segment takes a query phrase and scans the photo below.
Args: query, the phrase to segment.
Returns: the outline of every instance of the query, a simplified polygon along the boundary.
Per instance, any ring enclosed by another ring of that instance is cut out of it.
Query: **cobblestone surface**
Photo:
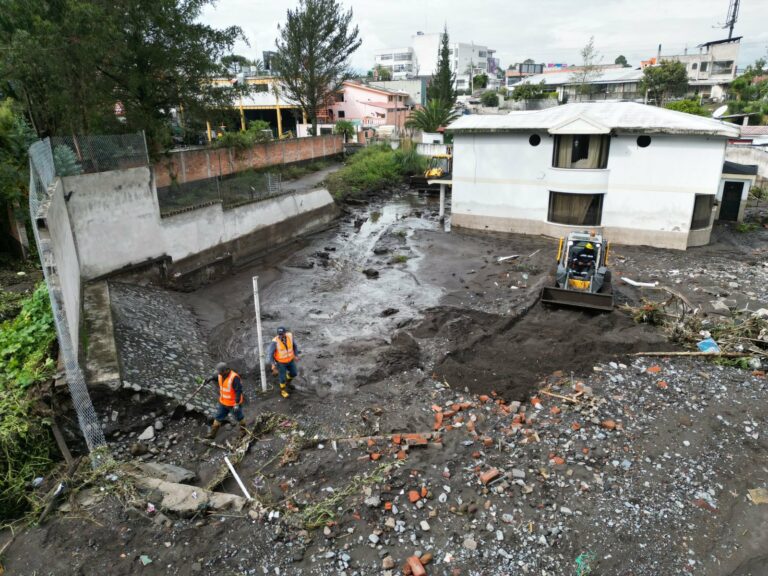
[[[137,391],[145,390],[183,401],[199,386],[197,378],[211,374],[215,363],[208,352],[205,335],[192,313],[181,302],[175,294],[162,290],[113,282],[110,286],[111,300],[117,344],[122,366],[123,387]],[[212,404],[209,394],[201,393],[190,401],[192,408],[210,414]]]

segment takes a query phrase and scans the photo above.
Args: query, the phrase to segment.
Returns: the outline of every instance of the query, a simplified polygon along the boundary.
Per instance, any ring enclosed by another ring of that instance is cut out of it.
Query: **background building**
[[[662,55],[660,60],[668,60],[679,61],[686,65],[689,81],[689,85],[694,95],[698,95],[704,98],[720,101],[724,99],[727,88],[736,77],[737,73],[736,63],[738,59],[741,37],[732,38],[714,41],[704,43],[698,46],[699,52],[692,54],[672,55]]]

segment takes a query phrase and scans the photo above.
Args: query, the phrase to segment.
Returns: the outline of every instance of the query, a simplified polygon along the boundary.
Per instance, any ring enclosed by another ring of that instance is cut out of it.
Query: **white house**
[[[536,111],[512,112],[507,115],[467,115],[448,126],[454,137],[452,226],[475,229],[545,235],[559,237],[572,230],[598,229],[611,241],[623,244],[640,244],[679,249],[708,243],[715,212],[715,201],[719,189],[727,139],[739,136],[739,126],[716,120],[630,102],[576,103]]]

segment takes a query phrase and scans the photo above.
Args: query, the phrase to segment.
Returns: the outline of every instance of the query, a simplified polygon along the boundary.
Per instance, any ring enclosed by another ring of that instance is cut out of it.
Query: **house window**
[[[696,194],[691,224],[691,229],[693,230],[706,228],[710,225],[712,209],[715,197],[712,195],[708,195]]]
[[[575,194],[550,191],[548,215],[548,221],[555,223],[580,226],[601,226],[603,194]]]
[[[555,135],[553,166],[558,168],[581,169],[605,169],[607,165],[610,140],[610,135]]]
[[[345,111],[343,110],[339,110],[337,113],[337,117],[341,119],[344,118],[345,118]]]
[[[697,70],[698,66],[698,63],[694,62],[693,64],[692,62],[691,69],[693,70]]]
[[[322,127],[320,129],[320,135],[330,135],[333,133],[333,129],[332,128]]]
[[[485,51],[479,51],[478,54],[479,57],[482,58],[486,58],[487,56],[487,52]]]
[[[393,56],[392,54],[383,54],[379,56],[380,60],[392,60]]]
[[[337,92],[334,97],[336,102],[340,103],[345,101],[344,98],[344,93],[342,92]]]
[[[733,66],[733,61],[714,61],[712,67],[712,74],[731,74]]]
[[[537,146],[541,143],[541,138],[539,134],[534,134],[529,137],[529,142],[531,146]]]
[[[702,62],[700,66],[700,71],[702,72],[706,72],[708,68],[708,62]]]

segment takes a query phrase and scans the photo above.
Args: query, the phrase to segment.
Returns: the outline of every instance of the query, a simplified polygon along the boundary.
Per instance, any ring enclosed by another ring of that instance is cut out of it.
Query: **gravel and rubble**
[[[66,574],[427,575],[759,576],[768,573],[768,506],[753,495],[768,487],[768,381],[762,366],[748,369],[699,357],[634,355],[643,352],[680,350],[659,327],[636,325],[624,311],[601,316],[542,308],[535,295],[549,273],[556,244],[549,239],[446,234],[437,228],[434,205],[427,201],[383,209],[374,223],[369,210],[353,209],[337,229],[316,237],[282,261],[274,284],[265,286],[263,320],[268,331],[281,323],[296,327],[304,350],[300,382],[289,400],[257,391],[254,371],[242,370],[250,398],[245,410],[249,425],[260,422],[236,467],[253,501],[239,512],[192,506],[182,515],[166,508],[158,490],[134,485],[126,468],[119,467],[95,482],[94,491],[45,525],[28,530],[9,550],[3,562],[8,574]],[[214,442],[203,439],[208,419],[197,410],[171,418],[172,403],[142,388],[126,389],[97,403],[116,459],[124,466],[141,462],[147,475],[189,486],[178,489],[193,500],[198,488],[244,496],[233,478],[220,478],[223,457],[244,450],[233,423],[224,426]],[[768,233],[758,229],[744,246],[734,246],[726,232],[714,246],[682,253],[624,246],[613,249],[616,274],[642,281],[657,280],[682,292],[710,321],[716,316],[705,305],[721,296],[745,303],[728,309],[737,321],[764,308]],[[245,350],[252,339],[249,293],[251,269],[191,296],[173,324],[195,330],[189,353],[201,345],[206,329],[216,336],[195,370],[206,368],[215,352]],[[636,307],[656,293],[616,282],[618,302]],[[228,310],[218,324],[209,309],[199,307],[207,299]],[[201,393],[201,407],[215,404],[214,389]],[[148,298],[151,291],[136,291],[131,298]],[[521,255],[499,263],[497,256]]]

